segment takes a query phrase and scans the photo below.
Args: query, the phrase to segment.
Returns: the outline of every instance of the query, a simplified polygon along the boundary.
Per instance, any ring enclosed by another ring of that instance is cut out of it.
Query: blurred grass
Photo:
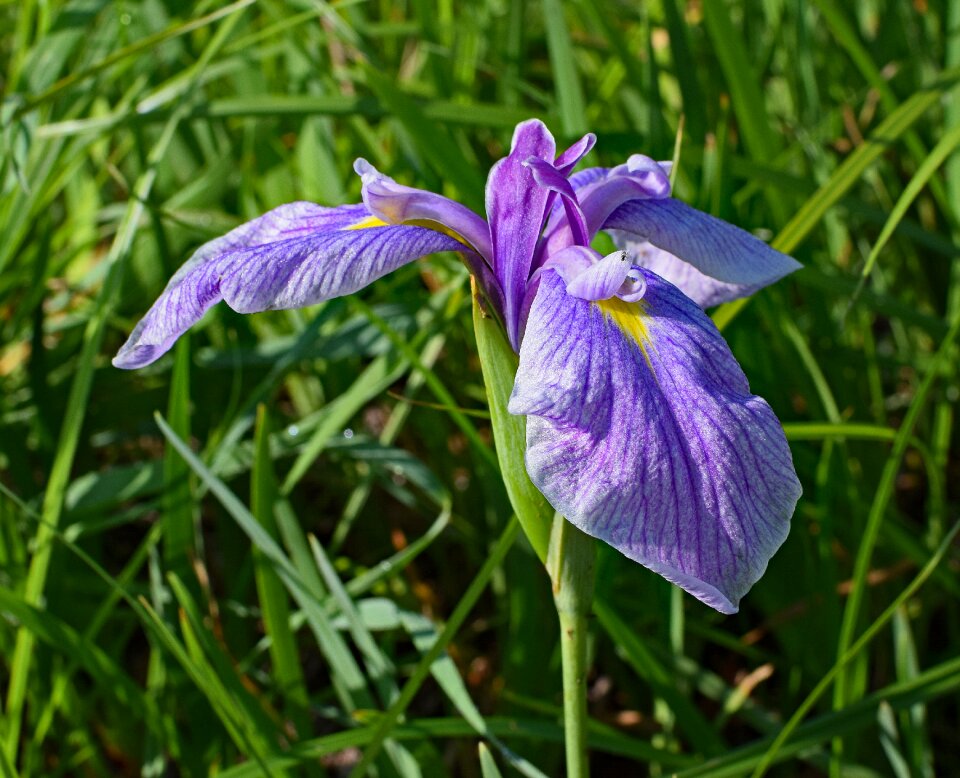
[[[137,374],[113,370],[108,359],[192,247],[271,207],[298,198],[332,205],[358,198],[351,162],[362,155],[400,181],[441,191],[480,209],[487,168],[506,152],[514,123],[539,115],[564,142],[588,128],[599,135],[591,164],[615,164],[633,151],[670,159],[684,117],[676,187],[678,197],[772,239],[807,267],[749,302],[714,313],[756,390],[784,420],[805,491],[789,539],[736,617],[723,618],[606,549],[601,552],[592,654],[590,739],[595,772],[744,776],[775,756],[770,775],[957,775],[960,614],[956,547],[919,587],[907,591],[959,517],[957,326],[960,321],[960,158],[956,153],[959,3],[877,0],[852,6],[831,2],[555,2],[191,3],[23,0],[0,10],[0,775],[335,775],[370,759],[380,775],[556,775],[561,769],[558,637],[547,583],[533,550],[517,532],[497,469],[472,331],[468,277],[453,257],[435,257],[387,277],[353,300],[246,318],[218,307],[172,354]],[[810,709],[781,745],[775,736],[809,698]]]

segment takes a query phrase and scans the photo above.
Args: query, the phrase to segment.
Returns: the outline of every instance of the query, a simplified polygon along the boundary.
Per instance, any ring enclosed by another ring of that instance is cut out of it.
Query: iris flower
[[[533,119],[517,126],[509,155],[491,168],[485,192],[486,220],[449,198],[398,184],[361,158],[353,166],[362,179],[362,204],[328,208],[302,201],[283,205],[202,246],[176,274],[113,360],[118,368],[136,368],[154,361],[221,299],[241,314],[306,306],[355,292],[400,266],[436,252],[459,251],[520,359],[508,411],[526,416],[526,466],[529,476],[555,509],[576,526],[661,575],[721,612],[732,614],[786,536],[801,490],[781,425],[765,400],[751,394],[742,370],[703,307],[747,295],[797,269],[799,264],[743,231],[672,198],[667,165],[637,154],[620,166],[572,171],[596,141],[591,133],[557,156],[554,139],[542,123]],[[603,257],[589,246],[599,230],[609,231],[620,250]]]

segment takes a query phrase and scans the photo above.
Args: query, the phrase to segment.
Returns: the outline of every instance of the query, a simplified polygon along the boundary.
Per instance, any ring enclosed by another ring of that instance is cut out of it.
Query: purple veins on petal
[[[669,176],[661,164],[643,155],[632,155],[626,163],[610,169],[591,168],[574,175],[568,183],[575,193],[567,198],[578,203],[578,221],[554,208],[546,231],[545,254],[549,254],[572,242],[588,243],[603,226],[608,216],[626,202],[638,199],[653,199],[669,197],[670,191]],[[581,223],[585,223],[586,239],[580,239],[579,234],[584,232]],[[569,210],[565,199],[565,208]]]
[[[802,267],[799,263],[743,230],[674,199],[637,200],[624,203],[606,219],[602,229],[618,230],[642,239],[692,265],[704,275],[733,286],[746,288],[749,293],[765,286]]]
[[[485,201],[490,232],[494,273],[504,294],[505,326],[509,342],[515,349],[519,349],[520,312],[523,302],[533,258],[539,239],[547,203],[548,191],[537,185],[530,170],[523,163],[533,157],[552,162],[555,156],[555,141],[546,126],[538,120],[529,120],[518,125],[514,133],[510,154],[492,167],[486,186]]]
[[[609,231],[615,245],[625,250],[634,263],[655,273],[678,288],[704,309],[739,298],[751,295],[762,288],[763,284],[734,284],[720,281],[702,273],[694,266],[642,239],[637,239],[628,233],[613,230]]]
[[[645,201],[669,198],[670,194],[669,176],[656,161],[642,155],[633,155],[627,163],[608,170],[606,177],[583,187],[578,193],[591,236],[601,229],[608,217],[626,202],[637,200]]]
[[[593,303],[570,296],[556,271],[545,269],[529,316],[509,411],[528,415],[526,463],[530,477],[555,508],[580,528],[669,579],[722,613],[736,612],[740,598],[760,576],[786,535],[800,488],[781,426],[766,402],[750,393],[747,381],[719,333],[702,311],[679,291],[652,273],[643,272],[647,294],[639,304],[616,299]]]
[[[671,188],[669,177],[672,166],[670,162],[658,162],[645,155],[639,154],[633,154],[628,158],[627,162],[610,169],[607,178],[622,177],[631,179],[640,187],[649,198],[658,199],[670,196]]]
[[[371,219],[365,206],[320,207],[307,202],[282,206],[201,247],[175,275],[114,358],[113,365],[123,368],[138,368],[156,360],[213,305],[222,300],[241,313],[306,306],[351,293],[404,264],[434,252],[463,250],[462,244],[442,233],[415,226],[365,226]]]
[[[590,184],[605,177],[610,169],[599,167],[591,167],[571,174],[568,179],[572,188],[579,198],[580,191]],[[558,200],[552,202],[546,228],[543,233],[548,236],[557,230],[560,220],[565,218],[565,212],[562,202]]]
[[[364,204],[329,209],[303,202],[282,206],[205,245],[178,271],[113,360],[118,367],[136,368],[154,361],[221,299],[241,313],[306,306],[351,293],[410,261],[438,251],[458,251],[493,306],[521,359],[508,410],[528,416],[526,462],[530,477],[551,503],[573,523],[674,582],[720,611],[732,613],[785,537],[800,489],[781,427],[766,402],[750,393],[747,381],[719,333],[699,307],[748,294],[800,267],[797,263],[743,231],[670,198],[669,165],[635,154],[624,165],[571,172],[597,140],[589,133],[557,156],[554,139],[542,121],[532,120],[517,125],[509,155],[491,168],[485,195],[487,221],[449,198],[399,184],[360,158],[354,166],[362,180]],[[602,258],[588,245],[599,229],[610,229],[621,250]]]
[[[546,161],[531,157],[522,164],[530,169],[537,184],[555,194],[560,196],[574,243],[578,245],[589,245],[589,240],[586,221],[575,193],[568,179],[552,165]],[[547,209],[551,207],[548,197]]]

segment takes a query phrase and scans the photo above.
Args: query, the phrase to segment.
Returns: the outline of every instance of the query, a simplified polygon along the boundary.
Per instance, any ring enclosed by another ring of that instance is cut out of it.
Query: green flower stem
[[[548,569],[552,580],[554,600],[560,623],[565,742],[568,778],[587,778],[589,771],[587,748],[587,699],[586,692],[588,619],[590,615],[594,590],[596,553],[594,540],[558,514],[554,520],[551,536]]]
[[[487,313],[474,287],[474,327],[488,398],[500,469],[507,493],[525,534],[550,575],[561,631],[561,651],[563,679],[564,720],[568,778],[586,778],[589,773],[586,743],[587,725],[586,692],[587,659],[586,655],[587,621],[591,610],[594,587],[595,545],[593,540],[553,511],[550,505],[529,479],[524,462],[525,440],[525,418],[509,414],[507,405],[517,369],[517,357],[506,342],[499,324]]]

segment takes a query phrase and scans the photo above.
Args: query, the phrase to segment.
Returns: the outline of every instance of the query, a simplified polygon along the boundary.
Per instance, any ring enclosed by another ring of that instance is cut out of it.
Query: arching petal
[[[601,167],[590,167],[571,174],[568,179],[572,188],[577,195],[586,187],[606,177],[610,169]],[[559,198],[550,199],[549,217],[543,234],[548,236],[556,231],[561,221],[566,219],[564,204]],[[547,258],[541,253],[539,260],[542,264]]]
[[[555,155],[555,141],[546,126],[538,120],[529,120],[518,125],[515,131],[510,154],[495,164],[490,173],[486,187],[486,205],[494,262],[494,272],[504,293],[506,326],[509,341],[515,349],[519,346],[519,317],[535,248],[541,231],[549,191],[537,185],[530,170],[523,164],[531,157],[552,161]]]
[[[569,178],[571,184],[576,192],[578,192],[585,187],[605,177],[609,174],[609,168],[599,167],[590,167],[573,173]]]
[[[295,203],[279,207],[199,248],[190,260],[178,271],[112,361],[116,367],[132,369],[149,364],[166,352],[181,334],[198,321],[208,309],[221,300],[242,313],[306,306],[353,292],[402,265],[434,252],[464,250],[463,244],[444,234],[416,226],[388,226],[370,216],[364,206],[325,208],[308,203]]]
[[[704,309],[739,298],[751,295],[762,288],[763,284],[734,284],[720,281],[702,273],[692,265],[642,239],[638,239],[629,233],[611,229],[609,233],[616,247],[626,250],[630,262],[652,271],[678,288]]]
[[[400,184],[380,172],[364,159],[360,158],[354,162],[354,170],[362,179],[362,197],[370,213],[388,224],[420,223],[427,222],[442,226],[461,239],[492,264],[492,252],[488,227],[484,220],[465,206],[441,195]]]
[[[553,164],[556,169],[565,177],[569,175],[573,169],[592,149],[596,142],[596,136],[592,133],[588,133],[569,147],[557,157]]]
[[[557,272],[547,269],[541,274],[539,290],[528,319],[510,411],[527,415],[527,468],[531,478],[555,508],[577,526],[672,581],[720,612],[732,613],[787,535],[790,518],[801,491],[781,426],[766,402],[750,393],[746,378],[711,321],[691,300],[654,274],[643,272],[647,293],[639,304],[615,300],[593,303],[570,296]]]
[[[671,191],[668,173],[661,164],[644,155],[634,154],[623,164],[605,171],[603,177],[583,177],[576,182],[576,197],[580,204],[588,238],[592,239],[603,226],[608,217],[627,201],[669,197]],[[547,230],[544,249],[547,255],[566,246],[576,238],[569,219],[556,218]]]
[[[566,281],[566,290],[568,294],[583,300],[594,301],[602,301],[612,297],[621,289],[631,270],[631,265],[628,261],[624,251],[616,251],[599,260],[574,278]]]
[[[601,229],[608,216],[624,203],[633,200],[659,199],[669,197],[671,190],[668,172],[659,163],[644,155],[634,154],[624,163],[609,170],[604,178],[582,187],[578,192],[591,236]]]
[[[537,184],[550,191],[546,207],[548,209],[552,207],[551,197],[558,195],[563,205],[568,225],[571,231],[574,244],[579,245],[588,245],[590,239],[588,235],[586,221],[574,191],[568,179],[550,163],[536,158],[531,158],[523,164],[531,170]]]
[[[702,273],[719,281],[756,290],[765,286],[802,267],[799,263],[745,231],[677,200],[668,198],[655,200],[633,200],[622,205],[604,222],[603,229],[621,230],[643,239],[692,265]]]

